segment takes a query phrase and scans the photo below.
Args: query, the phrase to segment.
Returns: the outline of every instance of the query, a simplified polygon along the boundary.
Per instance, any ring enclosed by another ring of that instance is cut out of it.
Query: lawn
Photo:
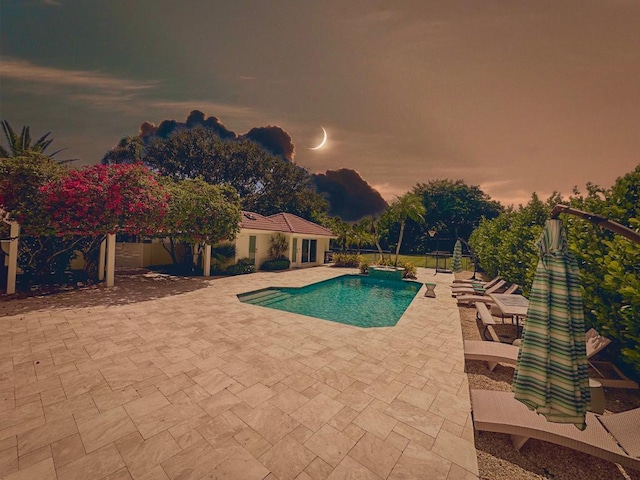
[[[398,262],[407,262],[411,263],[417,267],[436,268],[436,261],[438,268],[447,269],[451,269],[452,258],[450,254],[448,257],[441,256],[437,257],[432,254],[427,255],[399,255]],[[471,259],[463,256],[462,261],[463,270],[473,270],[473,263]],[[372,264],[376,262],[379,256],[377,253],[367,253],[362,255]],[[390,259],[395,260],[395,255],[392,254]],[[387,257],[388,253],[384,255]]]

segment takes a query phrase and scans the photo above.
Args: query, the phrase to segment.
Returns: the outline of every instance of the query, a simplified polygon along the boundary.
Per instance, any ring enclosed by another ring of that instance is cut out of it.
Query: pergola
[[[6,224],[10,225],[10,233],[8,239],[3,239],[4,241],[8,241],[9,245],[8,254],[9,259],[8,261],[7,284],[7,294],[14,294],[16,289],[17,264],[18,256],[18,246],[20,231],[20,226],[16,221],[11,221],[6,218],[7,214],[4,210],[0,209],[0,219]]]
[[[6,292],[8,295],[15,294],[16,290],[18,251],[20,232],[20,224],[15,221],[7,220],[7,214],[4,210],[0,209],[0,220],[11,227],[9,237],[1,240],[9,244],[8,255],[7,287]],[[100,249],[98,271],[98,277],[100,281],[105,280],[107,288],[115,285],[116,234],[110,232],[101,244]],[[210,276],[211,258],[211,244],[205,244],[204,264],[203,267],[205,277]]]

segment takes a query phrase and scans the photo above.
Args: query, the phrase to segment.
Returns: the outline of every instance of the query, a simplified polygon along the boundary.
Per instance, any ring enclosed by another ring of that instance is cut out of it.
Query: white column
[[[205,245],[204,254],[204,262],[203,260],[204,265],[203,270],[204,268],[204,274],[205,278],[210,276],[211,264],[211,247],[210,243]]]
[[[100,244],[99,256],[98,273],[98,280],[102,282],[105,278],[105,272],[106,250],[106,237]]]
[[[20,225],[16,222],[10,222],[10,237],[11,239],[9,245],[9,260],[7,278],[7,294],[14,294],[16,290],[17,263],[18,257],[18,250],[20,229]]]
[[[115,242],[116,238],[115,234],[107,234],[107,254],[106,277],[106,283],[107,287],[112,287],[115,283]]]

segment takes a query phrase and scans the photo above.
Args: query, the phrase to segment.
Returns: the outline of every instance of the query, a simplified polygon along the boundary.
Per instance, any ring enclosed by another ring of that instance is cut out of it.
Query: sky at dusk
[[[55,148],[68,148],[60,158],[79,157],[82,165],[95,163],[124,136],[136,134],[142,121],[184,120],[194,108],[218,119],[239,135],[256,126],[278,125],[290,134],[296,147],[295,161],[313,173],[342,167],[355,169],[389,201],[419,182],[447,178],[478,186],[502,204],[525,203],[535,190],[544,199],[554,190],[568,195],[576,184],[582,191],[588,181],[607,187],[640,162],[640,0],[437,1],[433,0],[363,1],[171,0],[0,0],[0,115],[16,129],[29,124],[34,138],[52,130]],[[329,135],[325,148],[309,150],[322,141],[322,125]]]

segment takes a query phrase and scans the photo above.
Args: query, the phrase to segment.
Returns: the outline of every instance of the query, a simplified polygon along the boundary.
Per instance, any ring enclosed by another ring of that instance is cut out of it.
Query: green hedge
[[[592,327],[613,341],[606,351],[621,361],[626,373],[638,379],[640,372],[640,246],[607,230],[598,227],[587,221],[571,215],[562,215],[563,222],[567,225],[569,247],[576,257],[580,268],[580,279],[587,327]],[[489,277],[500,276],[512,283],[518,283],[526,296],[529,292],[539,256],[535,244],[554,204],[564,203],[578,209],[603,216],[634,229],[640,230],[640,164],[634,171],[618,179],[611,189],[605,189],[588,183],[586,196],[577,192],[567,200],[555,195],[543,203],[534,194],[529,204],[516,210],[511,209],[492,220],[482,222],[471,236],[469,242],[477,255],[480,265]]]
[[[290,267],[290,260],[286,259],[281,259],[279,260],[268,260],[263,263],[260,268],[261,270],[270,271],[274,271],[285,270]]]
[[[236,275],[254,273],[256,272],[256,268],[252,261],[248,259],[239,259],[237,263],[226,268],[225,274],[230,275]]]

